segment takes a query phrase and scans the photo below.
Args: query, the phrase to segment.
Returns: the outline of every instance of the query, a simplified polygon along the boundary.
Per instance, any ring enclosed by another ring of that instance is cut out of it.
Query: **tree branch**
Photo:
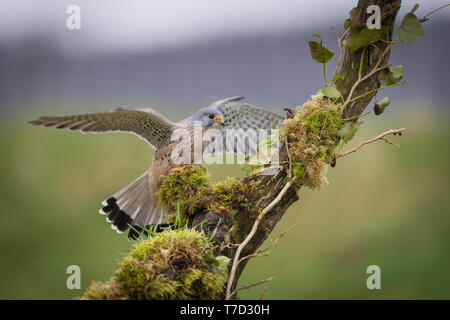
[[[275,177],[261,176],[252,176],[244,179],[244,183],[248,184],[253,181],[259,181],[266,186],[264,195],[255,203],[251,205],[255,208],[265,207],[264,214],[259,216],[251,227],[248,223],[252,216],[252,212],[241,212],[236,215],[236,222],[239,227],[232,242],[242,244],[237,248],[231,248],[223,254],[233,258],[233,263],[230,267],[230,274],[224,298],[231,299],[235,298],[235,288],[239,278],[249,259],[240,260],[242,256],[254,255],[289,207],[298,199],[297,191],[301,186],[291,187],[285,183],[291,170],[281,170]],[[370,94],[351,102],[352,96],[358,96],[379,88],[380,84],[374,75],[386,66],[390,53],[393,44],[380,41],[373,46],[366,47],[366,56],[361,67],[362,78],[358,81],[358,74],[362,50],[351,53],[344,50],[342,46],[339,48],[345,52],[340,72],[341,76],[335,84],[347,103],[344,110],[344,115],[349,118],[357,119],[363,112],[375,93]],[[349,28],[338,39],[341,44],[344,38],[366,22],[366,8],[370,5],[375,4],[379,5],[382,13],[386,13],[382,18],[382,23],[389,29],[383,41],[392,41],[394,23],[401,1],[380,0],[376,1],[370,0],[360,0],[351,19]],[[290,162],[288,150],[281,149],[280,154],[280,163]],[[380,50],[381,54],[376,48]]]
[[[240,262],[239,258],[241,253],[243,249],[249,242],[255,234],[263,216],[271,210],[272,210],[275,205],[278,204],[292,184],[291,182],[287,182],[276,198],[266,207],[264,209],[258,216],[250,232],[244,240],[238,247],[236,251],[230,273],[226,291],[225,300],[229,300],[235,292],[232,295],[231,291],[237,268]]]
[[[366,140],[362,142],[355,147],[345,152],[336,154],[335,159],[339,158],[347,155],[357,151],[358,149],[367,144],[369,144],[379,140],[384,140],[386,135],[397,135],[397,134],[401,135],[405,128],[400,128],[402,129],[391,129],[371,139]]]

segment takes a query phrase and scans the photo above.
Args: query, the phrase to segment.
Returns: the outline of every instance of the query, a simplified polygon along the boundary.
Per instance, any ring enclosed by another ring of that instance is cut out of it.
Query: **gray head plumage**
[[[202,123],[202,128],[207,129],[215,125],[223,125],[224,116],[221,111],[215,108],[211,107],[204,107],[189,117],[184,120],[186,127],[193,127],[195,122],[197,121]]]

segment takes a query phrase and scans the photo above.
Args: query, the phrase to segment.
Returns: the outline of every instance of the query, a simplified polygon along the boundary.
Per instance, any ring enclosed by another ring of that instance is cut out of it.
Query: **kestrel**
[[[206,148],[211,145],[212,131],[230,129],[272,129],[285,119],[276,114],[242,102],[243,97],[232,97],[214,102],[209,106],[199,110],[191,116],[179,122],[172,122],[164,116],[150,108],[142,108],[122,107],[108,112],[52,117],[42,117],[37,120],[30,121],[31,124],[62,129],[77,130],[84,133],[127,132],[135,134],[149,143],[155,150],[151,167],[132,183],[114,194],[102,202],[103,208],[98,212],[107,215],[107,221],[111,223],[111,227],[120,234],[132,226],[128,234],[129,238],[136,238],[143,227],[164,223],[169,214],[158,204],[158,197],[156,193],[162,182],[164,176],[174,169],[181,166],[172,160],[171,154],[175,147],[181,142],[172,138],[173,133],[178,129],[185,129],[192,137],[195,122],[200,123],[203,131],[202,147],[205,152],[215,152]],[[236,152],[236,150],[229,150],[224,142],[225,147],[222,151]]]

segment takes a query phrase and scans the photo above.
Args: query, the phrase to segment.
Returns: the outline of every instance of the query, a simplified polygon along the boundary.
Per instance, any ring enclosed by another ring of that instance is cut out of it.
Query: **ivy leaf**
[[[204,254],[203,258],[204,262],[209,265],[219,266],[219,262],[210,250],[209,250]]]
[[[320,90],[324,96],[334,100],[339,98],[342,96],[340,92],[338,90],[335,85],[331,85],[333,86],[328,86],[323,88]]]
[[[312,58],[316,61],[320,63],[325,63],[329,61],[334,55],[335,54],[327,49],[327,48],[323,47],[321,43],[314,41],[310,41],[309,44]]]
[[[222,275],[226,280],[228,277],[228,272],[227,274],[228,268],[228,266],[231,259],[225,256],[221,256],[223,255],[215,257],[217,262],[218,262],[217,271],[220,275]]]
[[[229,258],[225,256],[217,256],[216,258],[210,250],[208,251],[207,251],[203,257],[203,260],[206,265],[210,267],[211,271],[216,274],[220,274],[221,275],[226,279],[228,278],[227,272],[228,268],[227,268],[230,261],[230,258]]]
[[[405,68],[401,65],[393,67],[391,66],[390,65],[389,70],[391,73],[393,78],[395,79],[399,79],[399,82],[402,77],[402,74],[404,69]]]
[[[402,42],[408,42],[413,41],[423,36],[424,32],[418,19],[414,14],[410,13],[409,13],[404,16],[404,17],[402,22],[399,28],[397,29],[397,33],[399,37]]]
[[[350,26],[350,19],[346,19],[344,23],[344,29],[347,30]]]
[[[389,106],[390,102],[390,98],[386,97],[384,97],[379,103],[379,104],[381,107],[385,107]]]
[[[391,84],[389,78],[390,72],[387,70],[382,70],[379,74],[378,79],[379,83],[386,86]]]
[[[349,121],[350,122],[346,122],[339,131],[338,133],[341,138],[343,139],[344,143],[348,143],[354,136],[359,129],[360,125],[360,123],[359,122],[355,122]]]
[[[398,83],[401,81],[404,68],[401,64],[398,66],[392,67],[394,66],[389,66],[389,68],[382,71],[380,73],[378,77],[379,82],[383,85],[390,85]]]
[[[374,108],[374,112],[377,116],[382,114],[387,106],[389,106],[390,102],[390,100],[388,97],[384,97],[379,103],[375,104]]]
[[[347,40],[345,44],[345,49],[351,52],[356,51],[365,47],[372,43],[379,41],[381,38],[382,33],[382,29],[368,29],[366,26],[359,31],[353,33]]]
[[[335,73],[332,78],[332,81],[335,82],[338,80],[340,80],[338,79],[342,76],[338,73]]]

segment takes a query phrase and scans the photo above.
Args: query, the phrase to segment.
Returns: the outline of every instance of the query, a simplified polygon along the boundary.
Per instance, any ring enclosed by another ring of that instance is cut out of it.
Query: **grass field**
[[[416,109],[394,115],[388,113],[379,118],[369,117],[352,144],[394,127],[407,127],[406,135],[392,139],[401,144],[402,150],[380,141],[338,161],[336,168],[329,168],[328,177],[331,185],[321,191],[300,190],[300,200],[291,207],[272,235],[272,239],[294,223],[298,223],[267,256],[252,259],[239,283],[243,285],[274,276],[265,295],[266,299],[287,299],[348,298],[371,299],[450,298],[450,180],[449,115],[445,113],[431,115]],[[2,118],[0,133],[0,205],[1,211],[0,236],[0,299],[64,299],[79,296],[92,280],[106,280],[112,275],[120,258],[130,246],[125,235],[117,235],[97,212],[101,201],[127,184],[147,169],[151,162],[152,152],[143,141],[131,135],[116,134],[90,135],[33,127],[26,124],[27,118]],[[82,290],[69,291],[66,287],[66,267],[73,264],[79,265],[82,273]],[[373,264],[381,266],[381,290],[368,290],[366,286],[366,267]],[[217,180],[229,174],[243,173],[236,169],[215,168],[213,175]],[[241,292],[241,298],[259,298],[262,286]]]

